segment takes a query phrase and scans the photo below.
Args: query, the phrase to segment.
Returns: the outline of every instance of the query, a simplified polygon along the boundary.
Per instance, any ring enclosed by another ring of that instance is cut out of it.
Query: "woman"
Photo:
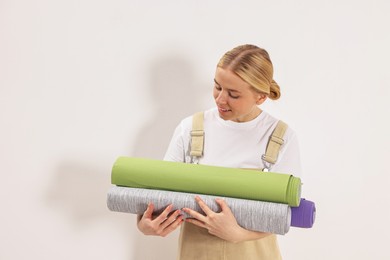
[[[243,45],[235,48],[225,54],[218,63],[215,75],[213,95],[217,107],[204,112],[204,129],[205,133],[204,154],[199,160],[200,164],[239,168],[248,168],[263,169],[265,166],[260,156],[265,152],[268,140],[276,126],[278,120],[262,110],[259,106],[268,98],[275,100],[280,97],[280,89],[278,85],[273,79],[273,66],[268,54],[265,50],[253,45]],[[184,225],[181,211],[170,212],[173,206],[169,206],[157,217],[152,217],[153,205],[149,205],[143,216],[138,217],[138,227],[143,234],[165,236],[181,225],[178,259],[213,259],[273,259],[281,259],[281,255],[278,247],[276,235],[272,234],[247,230],[239,226],[228,205],[221,198],[216,201],[221,208],[221,212],[214,212],[207,207],[200,197],[194,198],[205,213],[205,216],[187,208],[181,209],[194,218],[186,218]],[[293,173],[296,177],[300,176],[300,165],[298,141],[294,131],[288,128],[284,136],[284,142],[279,153],[277,162],[271,166],[270,171],[282,173]],[[190,155],[190,132],[192,128],[192,117],[188,117],[182,121],[176,129],[164,159],[166,160],[191,163],[193,159]]]

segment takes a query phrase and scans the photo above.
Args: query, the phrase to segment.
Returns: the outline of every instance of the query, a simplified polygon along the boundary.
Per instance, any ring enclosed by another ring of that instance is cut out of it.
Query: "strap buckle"
[[[273,163],[271,163],[266,159],[266,155],[264,153],[261,157],[264,167],[262,170],[264,172],[269,172],[270,168],[271,170],[272,164]]]
[[[202,130],[193,130],[190,132],[191,136],[204,136],[204,131]]]
[[[199,164],[199,157],[197,156],[191,156],[191,163],[194,164]]]
[[[270,137],[270,141],[272,141],[280,145],[283,145],[284,144],[284,140],[283,139],[273,135]]]

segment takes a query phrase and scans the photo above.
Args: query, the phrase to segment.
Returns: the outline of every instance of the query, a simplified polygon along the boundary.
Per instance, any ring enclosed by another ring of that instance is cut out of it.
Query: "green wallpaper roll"
[[[119,157],[113,165],[111,176],[111,181],[114,185],[137,188],[144,188],[196,193],[247,199],[266,201],[287,204],[291,206],[299,206],[300,199],[301,179],[288,174],[273,173],[254,170],[241,169],[213,166],[181,163],[158,160],[154,160],[141,158]]]

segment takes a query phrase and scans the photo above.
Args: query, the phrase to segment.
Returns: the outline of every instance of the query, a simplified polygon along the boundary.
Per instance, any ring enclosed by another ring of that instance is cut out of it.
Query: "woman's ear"
[[[267,99],[267,95],[263,94],[259,94],[256,101],[256,105],[260,105]]]

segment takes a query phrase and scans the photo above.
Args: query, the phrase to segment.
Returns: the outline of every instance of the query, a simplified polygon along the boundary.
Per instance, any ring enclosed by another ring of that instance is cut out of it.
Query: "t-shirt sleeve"
[[[291,129],[287,129],[290,131],[289,138],[285,142],[281,148],[279,154],[278,159],[274,166],[272,167],[271,171],[277,172],[284,173],[292,174],[293,176],[302,178],[302,172],[300,154],[299,144],[297,136]]]
[[[166,161],[181,162],[185,162],[185,157],[184,136],[184,132],[183,125],[181,122],[176,128],[170,142],[167,150],[165,154],[164,159]]]

